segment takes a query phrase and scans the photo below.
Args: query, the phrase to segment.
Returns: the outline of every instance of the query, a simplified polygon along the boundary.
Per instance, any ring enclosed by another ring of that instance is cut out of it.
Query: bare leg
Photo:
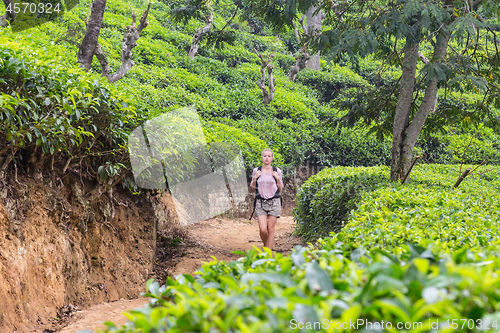
[[[262,215],[258,216],[258,221],[260,233],[260,236],[263,243],[263,246],[266,246],[267,241],[268,237],[268,228],[267,215]]]
[[[274,240],[275,226],[278,218],[270,215],[268,216],[267,227],[267,247],[272,250],[274,245]]]

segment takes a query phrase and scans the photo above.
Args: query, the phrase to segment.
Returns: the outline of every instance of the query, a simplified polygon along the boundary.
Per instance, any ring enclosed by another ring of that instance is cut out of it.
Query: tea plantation
[[[32,167],[66,170],[72,159],[79,159],[99,184],[120,185],[138,191],[131,177],[118,177],[120,170],[130,168],[126,146],[127,135],[145,121],[179,108],[194,105],[199,113],[207,142],[230,142],[240,147],[247,170],[261,164],[260,151],[272,147],[276,165],[290,171],[309,162],[326,168],[306,181],[299,189],[293,214],[297,225],[296,233],[309,242],[307,247],[296,246],[290,256],[259,249],[238,253],[242,258],[231,262],[212,261],[193,274],[168,279],[165,285],[149,280],[144,294],[151,299],[148,306],[126,313],[131,322],[120,328],[109,322],[107,332],[135,333],[190,332],[438,332],[500,331],[500,135],[497,129],[471,112],[468,117],[447,118],[433,112],[428,123],[438,124],[441,131],[424,127],[413,154],[423,156],[411,173],[411,181],[403,185],[388,181],[391,152],[391,133],[367,129],[373,124],[345,124],[343,116],[350,112],[345,106],[359,88],[384,87],[397,81],[401,74],[398,68],[369,56],[358,60],[357,65],[322,55],[320,70],[304,69],[292,83],[287,76],[299,48],[292,31],[276,33],[263,22],[258,33],[245,19],[232,21],[235,42],[220,49],[202,44],[195,60],[187,56],[193,33],[203,24],[193,18],[184,24],[172,22],[168,13],[179,1],[153,2],[148,23],[133,52],[135,64],[123,79],[112,85],[99,75],[100,65],[95,58],[90,73],[80,69],[75,59],[83,34],[89,3],[83,2],[54,21],[19,33],[0,28],[0,170],[6,170],[13,162],[31,169],[27,157],[38,155],[50,157]],[[144,1],[108,0],[99,41],[113,68],[119,67],[123,28],[130,23],[130,9],[139,14],[148,4]],[[256,82],[260,75],[260,61],[253,49],[274,54],[275,99],[266,106]],[[454,110],[467,110],[484,99],[474,88],[448,92],[441,86],[438,92],[440,105]],[[225,25],[238,2],[220,0],[215,8],[214,23]],[[483,164],[473,175],[467,177],[457,189],[453,187],[461,170]],[[492,112],[498,119],[499,111],[492,105]],[[387,67],[380,76],[379,68]]]
[[[345,61],[339,63],[332,61],[327,54],[322,58],[320,72],[306,68],[300,71],[295,82],[290,81],[287,76],[299,46],[291,31],[277,34],[263,22],[257,34],[246,20],[236,18],[230,25],[235,37],[233,45],[228,44],[221,48],[210,47],[202,43],[195,59],[190,59],[187,53],[193,34],[203,23],[193,18],[185,23],[173,23],[168,13],[181,3],[174,1],[152,3],[147,26],[142,33],[133,52],[134,65],[124,77],[114,84],[112,96],[119,96],[138,114],[125,132],[146,120],[181,107],[194,106],[202,119],[237,129],[251,141],[258,138],[283,157],[276,164],[294,173],[293,168],[308,162],[324,166],[362,166],[387,165],[391,158],[391,141],[389,136],[376,137],[367,134],[368,129],[360,124],[350,128],[338,120],[348,112],[340,107],[358,88],[383,87],[397,80],[401,71],[389,65],[381,74],[379,70],[384,63],[371,57],[358,59],[358,68]],[[471,110],[467,119],[443,118],[435,113],[431,122],[439,123],[443,132],[425,131],[416,145],[416,154],[425,155],[428,163],[460,163],[466,146],[472,141],[464,162],[479,163],[485,158],[492,164],[498,164],[500,136],[477,119]],[[33,64],[31,70],[52,62],[76,71],[78,47],[85,32],[84,21],[88,15],[88,3],[82,2],[56,20],[15,34],[8,29],[1,29],[2,48],[10,48],[16,42],[16,48],[32,52],[38,62]],[[130,10],[140,14],[148,4],[143,1],[107,0],[99,41],[112,69],[119,68],[123,28],[131,21]],[[274,52],[275,99],[266,106],[256,82],[260,75],[260,61],[253,49],[266,53]],[[482,95],[472,91],[458,92],[439,91],[440,103],[455,109],[466,110],[482,101]],[[237,5],[231,1],[223,0],[214,7],[214,21],[219,26],[228,22]],[[99,78],[100,65],[94,56],[90,75],[88,81]],[[4,53],[2,63],[9,63],[19,57]],[[6,65],[3,71],[7,76],[16,69]],[[247,159],[249,170],[255,164]],[[67,109],[79,105],[67,104]],[[7,94],[13,90],[1,90]],[[105,82],[98,84],[108,87]]]

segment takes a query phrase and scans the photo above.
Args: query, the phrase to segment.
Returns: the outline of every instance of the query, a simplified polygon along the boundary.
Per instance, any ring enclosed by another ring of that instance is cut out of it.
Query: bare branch
[[[430,62],[428,58],[424,56],[422,52],[419,51],[418,54],[419,58],[423,61],[421,62],[424,62],[424,64],[429,64],[429,62]]]
[[[464,173],[460,175],[457,180],[453,187],[453,188],[457,188],[465,178],[466,178],[470,171],[470,168],[468,168],[463,172]]]
[[[108,77],[111,72],[111,69],[107,60],[106,56],[102,51],[100,44],[98,43],[95,50],[94,54],[95,54],[101,66],[101,73],[103,77]]]
[[[415,164],[420,157],[421,156],[416,156],[407,172],[406,173],[401,182],[401,184],[404,184],[408,178],[408,177],[412,170]]]
[[[236,15],[238,12],[239,8],[236,8],[236,9],[233,14],[231,18],[226,23],[223,28],[218,31],[218,34],[222,33],[225,29],[227,27],[230,25],[236,16]]]
[[[274,87],[274,81],[272,73],[274,67],[271,62],[275,55],[273,53],[268,56],[268,60],[265,60],[263,55],[259,53],[254,49],[257,54],[261,60],[262,64],[260,70],[262,75],[260,80],[257,81],[257,84],[261,90],[263,95],[264,103],[266,105],[273,101],[275,88]],[[265,82],[265,76],[266,68],[268,75],[268,87],[266,87]],[[269,92],[268,90],[269,87]]]
[[[299,23],[301,23],[301,27],[302,27],[304,33],[307,33],[307,30],[304,19],[305,19],[305,15],[304,15],[300,18],[299,19]]]
[[[132,51],[135,46],[137,46],[137,42],[143,29],[147,27],[149,23],[148,23],[147,19],[151,5],[151,2],[141,17],[139,25],[136,29],[136,16],[132,11],[132,25],[127,27],[127,30],[122,41],[122,52],[121,56],[122,60],[122,64],[120,68],[114,73],[107,76],[110,83],[114,83],[123,77],[130,69],[134,64],[132,57]],[[101,62],[101,69],[103,65]]]
[[[194,59],[198,51],[201,42],[204,36],[212,29],[213,25],[213,11],[211,10],[207,18],[204,20],[205,24],[202,28],[198,28],[196,31],[194,37],[193,35],[193,40],[188,54],[191,59]]]
[[[307,63],[311,56],[307,49],[305,45],[300,49],[299,55],[296,58],[296,64],[291,67],[289,75],[289,80],[294,81],[295,80],[298,73],[307,66]]]
[[[295,21],[296,20],[292,20],[293,29],[294,31],[294,35],[298,43],[299,42],[300,44],[300,39],[299,35]]]

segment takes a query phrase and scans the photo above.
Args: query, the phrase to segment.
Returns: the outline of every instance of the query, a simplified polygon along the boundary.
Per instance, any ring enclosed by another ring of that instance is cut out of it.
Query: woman
[[[273,152],[269,149],[264,149],[262,153],[262,158],[263,166],[259,169],[254,167],[252,180],[250,186],[258,191],[255,210],[258,221],[260,232],[260,236],[263,242],[264,246],[272,250],[274,243],[274,232],[277,219],[281,213],[281,200],[279,194],[283,188],[282,173],[279,168],[274,168],[271,164],[273,160]]]

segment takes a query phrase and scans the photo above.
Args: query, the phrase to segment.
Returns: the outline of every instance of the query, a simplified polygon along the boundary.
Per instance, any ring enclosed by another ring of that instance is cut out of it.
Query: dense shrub
[[[230,125],[241,129],[265,141],[269,144],[270,148],[282,155],[286,165],[291,167],[300,165],[311,156],[311,155],[317,148],[316,144],[313,139],[312,133],[316,119],[312,119],[299,123],[295,123],[291,120],[286,118],[284,119],[256,119],[246,117],[239,121],[228,121],[224,119],[218,119],[218,121],[230,124]]]
[[[426,248],[430,247],[434,253],[450,253],[467,248],[479,249],[496,243],[500,231],[496,222],[500,219],[500,213],[497,208],[500,204],[500,169],[496,168],[492,171],[470,176],[456,189],[452,189],[460,171],[460,166],[428,165],[424,164],[416,167],[412,172],[412,183],[406,186],[393,185],[363,193],[357,209],[351,213],[346,229],[336,237],[347,244],[362,244],[370,248],[376,247],[390,249],[409,242]],[[478,173],[489,170],[491,166],[482,166]],[[464,165],[462,171],[467,167],[474,169],[472,165]]]
[[[321,165],[328,166],[364,166],[389,165],[391,160],[391,141],[388,137],[381,142],[376,139],[374,135],[368,135],[366,130],[358,128],[348,128],[337,125],[324,128],[324,131],[315,131],[315,139],[320,149],[315,155]]]
[[[326,55],[322,56],[321,71],[306,69],[300,72],[295,82],[291,82],[287,77],[298,47],[291,30],[277,35],[265,29],[255,35],[248,22],[235,19],[229,27],[237,33],[235,43],[217,50],[202,43],[196,59],[190,59],[187,54],[195,29],[203,25],[201,21],[191,20],[186,24],[172,24],[167,14],[172,5],[183,5],[177,2],[157,2],[153,4],[148,19],[149,25],[143,31],[133,54],[135,64],[126,76],[115,84],[117,90],[134,97],[141,117],[147,119],[180,107],[194,105],[204,119],[222,122],[241,129],[263,140],[276,151],[281,152],[285,163],[291,166],[310,161],[326,166],[342,165],[355,166],[388,165],[390,157],[390,141],[378,142],[361,130],[326,126],[320,116],[323,111],[336,112],[330,105],[337,104],[341,92],[379,84],[377,75],[382,64],[368,57],[359,61],[359,68],[351,68],[333,63]],[[88,7],[83,2],[55,21],[18,34],[30,39],[41,48],[49,46],[53,42],[62,46],[59,50],[52,49],[47,55],[63,55],[61,62],[75,68],[78,46],[83,36]],[[139,15],[147,5],[139,1],[108,0],[99,41],[113,69],[117,69],[121,63],[121,43],[123,36],[123,28],[131,23],[130,6]],[[429,157],[428,162],[457,163],[455,149],[461,146],[463,140],[450,134],[423,138],[417,147]],[[275,99],[268,105],[264,105],[261,92],[255,83],[260,77],[260,61],[253,48],[259,52],[274,53]],[[440,99],[457,108],[480,102],[480,94],[440,94]],[[497,158],[496,135],[483,139],[482,151],[474,144],[475,157],[465,161],[472,163],[480,159],[483,152],[492,159]],[[220,29],[231,16],[235,8],[234,3],[225,0],[215,8],[214,22]],[[387,65],[381,77],[384,84],[398,80],[400,71]],[[99,74],[101,66],[95,58],[91,70]]]
[[[14,41],[5,34],[0,33],[0,108],[0,140],[3,144],[0,149],[4,169],[12,159],[22,160],[24,154],[39,155],[38,164],[34,168],[40,168],[44,155],[58,155],[56,164],[78,155],[81,161],[87,155],[85,162],[92,157],[92,161],[88,164],[95,169],[105,162],[100,156],[103,151],[108,163],[116,163],[124,153],[128,134],[139,120],[130,97],[120,92],[97,75],[85,72],[77,67],[65,67],[51,52],[55,47],[49,48],[35,47],[27,43],[19,43]],[[28,163],[27,158],[21,162]]]
[[[477,128],[472,126],[466,130],[459,128],[449,128],[449,132],[445,134],[434,134],[426,136],[422,136],[417,143],[418,153],[425,153],[427,161],[431,163],[453,164],[458,163],[481,163],[484,159],[489,164],[500,164],[500,135],[492,130],[478,123]]]
[[[298,82],[315,89],[320,93],[320,101],[328,102],[336,98],[340,91],[347,88],[356,87],[366,87],[370,84],[360,76],[347,67],[344,67],[332,64],[328,70],[324,71],[318,71],[307,68],[301,71],[297,76],[297,82]]]
[[[314,176],[309,178],[301,187],[296,197],[296,202],[297,206],[294,210],[294,218],[297,223],[297,233],[307,240],[317,239],[320,236],[326,236],[333,231],[339,231],[344,225],[349,217],[351,210],[355,208],[359,201],[362,193],[366,191],[371,191],[378,187],[385,186],[388,182],[388,178],[389,168],[380,166],[371,168],[337,167],[324,169]]]
[[[268,148],[267,144],[263,141],[256,137],[239,129],[231,127],[227,125],[210,121],[204,121],[203,124],[204,133],[208,144],[216,142],[224,142],[237,144],[241,150],[242,155],[246,168],[250,170],[262,164],[261,153],[263,149]],[[273,153],[274,157],[273,164],[279,166],[283,166],[283,159],[280,153]]]

